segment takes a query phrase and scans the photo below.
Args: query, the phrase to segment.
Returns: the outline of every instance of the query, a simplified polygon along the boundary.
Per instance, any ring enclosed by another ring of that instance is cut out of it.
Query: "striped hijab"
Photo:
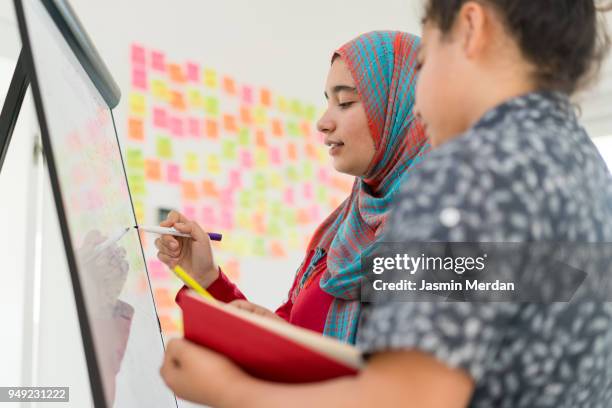
[[[377,240],[391,211],[391,204],[395,195],[408,173],[408,168],[418,160],[427,148],[424,131],[414,118],[413,112],[416,71],[416,53],[420,38],[403,32],[377,31],[362,35],[346,44],[335,52],[349,68],[367,116],[369,129],[375,143],[376,153],[364,177],[356,177],[350,195],[317,229],[308,246],[306,259],[310,258],[308,264],[303,263],[297,275],[298,282],[292,294],[294,300],[300,290],[319,273],[323,273],[320,283],[321,289],[335,297],[328,312],[324,334],[353,344],[360,312],[361,254]]]

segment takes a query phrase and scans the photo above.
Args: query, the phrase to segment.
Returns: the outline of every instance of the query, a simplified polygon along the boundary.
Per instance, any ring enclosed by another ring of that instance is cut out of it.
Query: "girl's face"
[[[370,132],[364,107],[360,99],[351,74],[346,65],[341,58],[336,58],[329,71],[325,88],[325,96],[328,102],[327,109],[316,125],[318,130],[324,134],[324,140],[329,149],[329,153],[332,157],[334,168],[340,172],[355,176],[364,176],[375,154],[375,144]]]
[[[427,23],[423,28],[423,35],[418,59],[420,73],[415,92],[415,111],[425,127],[426,133],[433,147],[439,146],[453,137],[464,132],[469,127],[462,115],[467,99],[466,81],[469,84],[470,77],[465,71],[465,67],[461,60],[461,50],[452,39],[443,39],[440,30]]]

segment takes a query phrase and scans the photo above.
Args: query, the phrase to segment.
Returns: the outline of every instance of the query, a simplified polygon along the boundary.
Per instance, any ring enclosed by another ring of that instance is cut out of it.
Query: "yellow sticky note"
[[[214,69],[207,68],[203,70],[203,81],[206,86],[210,88],[217,88],[218,84],[217,73]]]
[[[211,154],[207,156],[206,161],[206,170],[208,174],[213,175],[219,175],[221,171],[220,160],[217,154]]]
[[[274,190],[283,188],[283,179],[279,173],[277,172],[273,172],[270,176],[270,185]]]
[[[286,113],[288,110],[288,103],[287,99],[281,96],[280,95],[277,99],[277,106],[278,110],[284,113]]]
[[[142,195],[146,193],[145,186],[145,180],[143,174],[130,174],[128,177],[128,182],[130,189],[131,194],[136,195]]]
[[[156,148],[158,157],[161,158],[172,158],[172,142],[170,138],[166,137],[158,137],[157,140],[157,144]]]
[[[185,156],[185,162],[184,167],[188,173],[197,173],[199,170],[199,166],[198,155],[194,153],[187,153]]]
[[[144,215],[144,205],[142,201],[138,200],[134,200],[133,202],[135,215],[138,224],[144,224],[145,220]]]
[[[129,99],[130,113],[136,115],[144,115],[146,111],[146,107],[145,96],[141,94],[131,93]]]
[[[190,105],[197,108],[204,107],[204,99],[201,94],[199,90],[195,89],[189,89],[187,93],[188,100]]]
[[[255,164],[256,168],[260,169],[264,168],[268,166],[268,153],[266,148],[259,147],[255,149]]]
[[[257,106],[254,110],[253,112],[253,116],[256,124],[260,126],[264,126],[267,122],[268,120],[265,107],[261,106]]]
[[[151,91],[154,97],[161,100],[168,101],[170,98],[170,92],[167,85],[164,81],[157,79],[151,81]]]
[[[223,141],[222,148],[222,154],[224,159],[229,160],[234,160],[236,157],[236,142],[232,140],[227,140],[227,139]]]
[[[131,169],[135,169],[144,168],[144,160],[142,150],[138,149],[128,149],[127,152],[127,167]]]

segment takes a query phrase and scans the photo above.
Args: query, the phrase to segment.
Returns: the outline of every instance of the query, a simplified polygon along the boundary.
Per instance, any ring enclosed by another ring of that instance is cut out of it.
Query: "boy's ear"
[[[478,58],[484,50],[489,37],[489,22],[487,11],[481,3],[474,1],[467,1],[461,8],[457,16],[454,29],[454,34],[461,43],[463,51],[468,59]]]

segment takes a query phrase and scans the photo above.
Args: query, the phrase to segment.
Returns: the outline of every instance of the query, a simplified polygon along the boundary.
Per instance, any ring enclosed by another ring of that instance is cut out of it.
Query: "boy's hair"
[[[501,19],[507,32],[514,38],[523,55],[536,69],[536,81],[539,87],[564,92],[570,95],[597,76],[610,45],[610,39],[602,22],[598,21],[597,12],[611,9],[611,4],[598,6],[596,0],[471,0],[491,7]],[[423,23],[433,23],[445,35],[450,33],[456,17],[462,6],[470,0],[427,0]]]

